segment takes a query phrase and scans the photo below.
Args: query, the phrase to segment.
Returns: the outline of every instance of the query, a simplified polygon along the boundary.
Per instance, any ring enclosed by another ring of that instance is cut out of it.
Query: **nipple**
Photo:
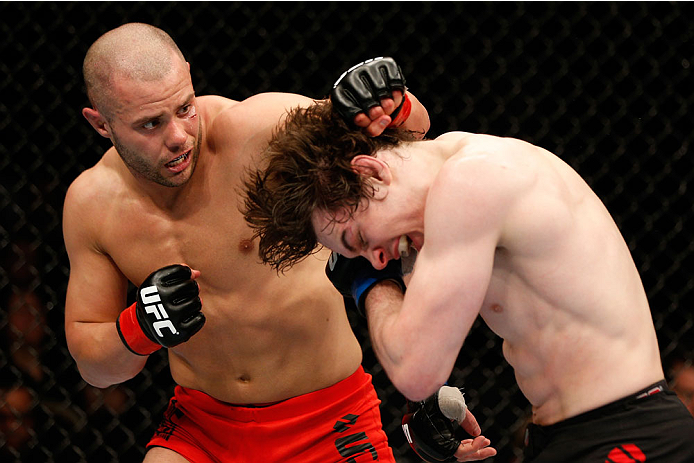
[[[251,252],[252,252],[253,248],[254,248],[253,241],[250,239],[241,239],[239,243],[238,248],[241,253],[247,254]]]

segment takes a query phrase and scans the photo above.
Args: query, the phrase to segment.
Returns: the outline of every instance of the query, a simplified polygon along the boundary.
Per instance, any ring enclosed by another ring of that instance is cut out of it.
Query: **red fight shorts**
[[[371,381],[371,376],[360,367],[354,374],[330,387],[266,406],[239,406],[219,401],[202,392],[178,386],[160,425],[147,447],[163,447],[173,450],[192,462],[271,463],[275,462],[318,463],[342,462],[347,463],[385,462],[396,463],[393,454],[387,443],[387,437],[381,426],[379,401]]]

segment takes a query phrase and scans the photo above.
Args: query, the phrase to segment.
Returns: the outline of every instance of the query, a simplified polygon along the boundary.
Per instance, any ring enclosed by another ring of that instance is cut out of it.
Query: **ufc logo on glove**
[[[169,318],[167,313],[162,304],[156,304],[162,301],[156,286],[148,286],[140,290],[141,301],[145,304],[149,304],[144,307],[145,311],[150,314],[154,314],[158,321],[152,323],[152,326],[159,337],[165,337],[160,330],[167,327],[173,334],[179,334],[175,327]]]

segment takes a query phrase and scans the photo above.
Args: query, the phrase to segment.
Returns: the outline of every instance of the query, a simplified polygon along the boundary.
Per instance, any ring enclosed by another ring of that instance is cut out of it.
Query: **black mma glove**
[[[199,288],[197,282],[191,278],[192,272],[189,267],[182,265],[170,265],[154,272],[147,277],[137,291],[137,299],[135,303],[123,311],[117,320],[116,326],[122,341],[131,352],[140,355],[148,355],[162,347],[172,347],[185,342],[202,328],[205,322],[205,317],[201,311],[202,305],[199,295]]]
[[[400,68],[392,58],[386,57],[379,57],[365,61],[354,66],[340,76],[333,86],[330,97],[334,108],[347,123],[352,123],[355,116],[362,112],[367,112],[370,108],[381,105],[380,99],[392,97],[393,90],[399,90],[403,92],[403,99],[401,104],[390,116],[394,122],[407,100],[409,116],[409,101],[405,96],[406,87],[405,80]],[[401,117],[397,125],[405,121]]]
[[[329,279],[342,295],[353,298],[361,315],[365,314],[364,302],[368,293],[380,280],[391,280],[397,283],[404,293],[405,286],[402,276],[401,264],[399,260],[391,260],[383,270],[376,270],[365,257],[347,258],[333,251],[326,267],[326,274]]]
[[[457,424],[453,423],[463,421],[467,408],[460,389],[444,386],[436,393],[422,402],[408,402],[408,413],[403,416],[402,427],[411,448],[423,459],[430,462],[453,462],[457,461],[454,455],[461,443],[460,439],[456,437]],[[446,410],[446,414],[442,411],[442,407]]]

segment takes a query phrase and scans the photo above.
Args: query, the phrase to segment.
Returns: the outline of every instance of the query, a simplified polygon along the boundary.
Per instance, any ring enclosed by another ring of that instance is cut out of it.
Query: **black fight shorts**
[[[667,388],[664,380],[632,395],[550,426],[529,425],[526,431],[524,455],[524,463],[623,463],[630,462],[665,463],[694,463],[694,418],[675,394]]]

